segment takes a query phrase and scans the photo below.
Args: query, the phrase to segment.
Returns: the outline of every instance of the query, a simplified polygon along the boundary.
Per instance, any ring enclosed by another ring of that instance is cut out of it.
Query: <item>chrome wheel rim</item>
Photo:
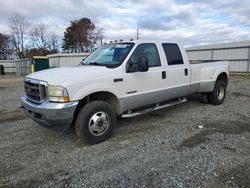
[[[108,130],[109,126],[109,115],[108,117],[107,113],[101,111],[99,112],[98,112],[91,116],[91,117],[89,121],[88,128],[89,128],[89,132],[94,136],[100,136],[102,135]]]
[[[218,100],[222,100],[223,99],[225,94],[225,90],[223,86],[219,86],[217,92]]]

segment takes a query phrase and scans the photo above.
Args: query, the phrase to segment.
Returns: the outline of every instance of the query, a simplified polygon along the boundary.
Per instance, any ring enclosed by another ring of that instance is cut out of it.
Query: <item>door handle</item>
[[[188,74],[188,69],[186,67],[184,71],[185,75],[186,77]]]
[[[166,71],[162,71],[162,79],[166,79]]]

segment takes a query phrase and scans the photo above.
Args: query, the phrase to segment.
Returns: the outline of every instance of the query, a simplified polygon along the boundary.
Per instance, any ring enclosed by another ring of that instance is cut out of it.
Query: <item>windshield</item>
[[[124,60],[134,45],[134,43],[114,43],[116,44],[111,44],[103,46],[102,46],[94,51],[94,52],[83,61],[82,62],[83,65],[88,65],[105,66],[109,68],[114,68],[119,66]]]

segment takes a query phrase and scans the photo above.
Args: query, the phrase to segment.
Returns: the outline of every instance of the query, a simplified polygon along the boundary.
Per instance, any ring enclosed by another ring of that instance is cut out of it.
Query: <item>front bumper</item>
[[[25,114],[39,124],[45,127],[50,128],[55,128],[64,129],[68,128],[73,121],[73,118],[75,110],[78,104],[78,101],[71,102],[65,103],[58,103],[46,101],[40,104],[34,104],[27,100],[25,96],[21,97],[21,106],[23,109]]]

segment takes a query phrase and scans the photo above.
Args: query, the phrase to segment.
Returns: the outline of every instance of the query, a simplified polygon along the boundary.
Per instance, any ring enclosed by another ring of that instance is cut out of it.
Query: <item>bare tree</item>
[[[13,51],[12,47],[10,43],[11,43],[10,36],[2,33],[0,33],[0,59],[11,59],[12,57]]]
[[[103,39],[104,35],[103,36],[104,30],[103,28],[95,28],[94,30],[90,30],[88,34],[88,37],[91,42],[91,47],[95,47],[94,46],[97,42],[99,40],[102,47],[103,43]]]
[[[53,33],[48,33],[47,30],[48,26],[47,26],[43,24],[39,24],[32,29],[30,33],[30,38],[34,48],[37,49],[44,51],[45,51],[48,53],[52,52],[55,53],[59,51],[60,46],[60,42],[59,37],[57,34]]]
[[[60,46],[61,46],[60,37],[55,33],[50,33],[49,36],[49,45],[50,51],[55,52],[53,53],[59,52]]]
[[[96,39],[100,40],[101,45],[103,45],[104,29],[105,28],[98,28],[96,31]]]
[[[17,13],[11,17],[9,21],[9,25],[11,33],[11,37],[12,37],[13,44],[17,53],[20,59],[24,57],[24,45],[26,38],[27,37],[25,37],[28,26],[28,23],[26,19],[21,14]]]
[[[30,37],[31,35],[31,40],[33,44],[34,47],[42,50],[47,50],[49,47],[48,36],[47,32],[46,27],[44,24],[40,24],[36,26],[31,30]]]

